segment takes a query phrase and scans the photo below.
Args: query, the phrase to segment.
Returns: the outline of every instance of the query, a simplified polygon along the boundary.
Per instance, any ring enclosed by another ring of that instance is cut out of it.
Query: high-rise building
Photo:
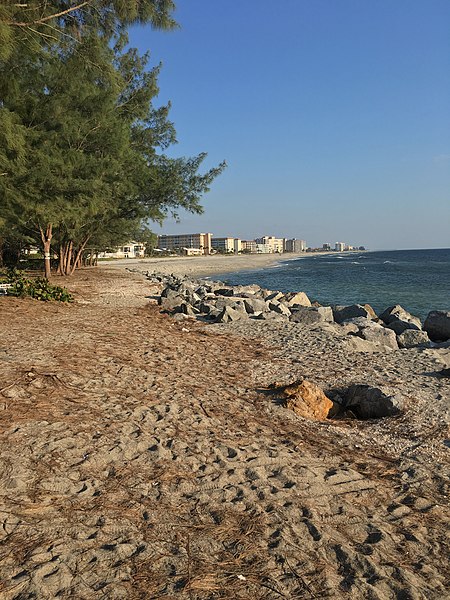
[[[238,254],[242,249],[242,244],[240,238],[226,237],[212,237],[211,245],[214,250],[220,251],[228,253],[233,253]]]
[[[263,237],[255,239],[256,243],[263,246],[268,246],[269,250],[269,253],[284,253],[285,242],[285,238],[276,238],[273,236],[263,236]]]
[[[339,252],[343,252],[345,250],[346,244],[343,242],[336,242],[335,245],[335,250]]]
[[[306,242],[307,241],[294,238],[290,239],[286,239],[285,242],[285,251],[287,252],[298,253],[306,251]]]
[[[207,255],[210,254],[212,245],[211,246],[212,234],[210,233],[196,233],[192,234],[162,235],[158,236],[158,248],[161,250],[174,250],[182,252],[191,249],[201,250],[201,254]]]

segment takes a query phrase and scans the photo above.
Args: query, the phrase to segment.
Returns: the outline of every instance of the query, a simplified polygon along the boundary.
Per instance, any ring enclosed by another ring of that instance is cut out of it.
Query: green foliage
[[[149,58],[127,47],[126,27],[133,23],[150,23],[154,28],[171,29],[176,25],[171,16],[174,9],[173,0],[102,0],[74,3],[67,0],[54,0],[43,3],[31,0],[25,4],[17,3],[0,9],[0,47],[3,38],[8,49],[0,53],[0,198],[3,218],[0,222],[0,246],[8,245],[13,234],[21,247],[44,244],[44,231],[51,231],[52,253],[58,248],[60,255],[59,270],[68,275],[86,247],[90,252],[134,239],[133,233],[149,221],[162,222],[168,214],[176,216],[179,208],[195,213],[202,213],[200,201],[214,179],[225,167],[225,162],[203,174],[198,173],[207,154],[191,157],[171,158],[164,153],[176,140],[175,128],[169,118],[170,105],[155,108],[153,103],[159,91],[157,82],[160,66],[149,67]]]
[[[50,284],[48,280],[42,277],[30,279],[25,277],[22,272],[12,269],[7,272],[6,282],[11,284],[11,287],[7,289],[7,295],[24,298],[25,296],[44,301],[49,301],[53,300],[63,302],[72,302],[73,298],[66,288]]]

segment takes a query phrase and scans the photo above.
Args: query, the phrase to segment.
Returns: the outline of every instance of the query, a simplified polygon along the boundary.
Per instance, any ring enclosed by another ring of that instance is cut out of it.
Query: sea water
[[[369,303],[378,314],[388,307],[399,303],[410,312],[424,319],[430,310],[450,310],[450,249],[432,249],[428,250],[405,250],[332,253],[323,255],[306,254],[302,257],[288,260],[280,257],[280,262],[265,269],[222,274],[215,277],[232,285],[255,283],[267,289],[284,291],[304,291],[312,301],[316,300],[323,305],[343,305]]]

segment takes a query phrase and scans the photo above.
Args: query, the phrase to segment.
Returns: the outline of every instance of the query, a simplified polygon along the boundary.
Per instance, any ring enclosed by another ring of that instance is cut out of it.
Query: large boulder
[[[269,309],[266,304],[266,302],[261,298],[252,297],[254,298],[247,297],[249,298],[244,298],[244,305],[247,313],[252,314],[259,312],[263,312]]]
[[[391,329],[398,335],[407,329],[420,330],[422,329],[422,324],[420,318],[413,315],[399,305],[395,305],[388,308],[380,315],[380,319]]]
[[[363,384],[354,384],[349,387],[342,396],[344,401],[344,409],[350,409],[359,419],[371,419],[392,416],[399,414],[403,408],[403,399],[397,395],[390,394],[388,390]]]
[[[218,323],[228,323],[239,320],[246,317],[248,314],[244,311],[236,310],[229,306],[225,306],[219,314],[215,321]]]
[[[398,344],[400,348],[411,348],[419,346],[430,346],[430,340],[428,334],[424,331],[412,329],[406,329],[399,335],[397,337]]]
[[[290,317],[291,313],[290,309],[284,303],[276,301],[269,301],[268,306],[269,310],[276,313]]]
[[[366,340],[360,337],[354,335],[350,335],[345,337],[341,342],[343,351],[371,353],[383,352],[390,352],[394,350],[394,349],[383,344]]]
[[[450,311],[438,310],[430,311],[425,321],[423,329],[427,332],[431,340],[436,342],[445,341],[450,339]]]
[[[338,323],[342,323],[351,319],[359,317],[363,317],[369,319],[375,319],[376,315],[371,306],[367,304],[366,305],[354,304],[356,305],[342,306],[333,306],[333,312],[334,320]]]
[[[330,400],[318,386],[306,380],[301,380],[285,386],[275,386],[275,392],[279,391],[285,401],[285,406],[303,418],[317,420],[325,420],[334,406],[333,402]]]
[[[306,293],[302,292],[292,292],[284,295],[282,299],[283,303],[285,303],[288,307],[299,306],[303,306],[310,307],[311,303]]]
[[[373,323],[370,326],[364,327],[360,329],[359,335],[364,339],[370,342],[385,346],[392,349],[398,349],[397,337],[394,331],[383,326]]]
[[[161,296],[159,300],[160,307],[163,311],[172,312],[182,312],[182,305],[186,303],[185,297],[181,295],[174,295],[176,296],[166,297]]]
[[[283,293],[279,291],[267,291],[269,292],[264,295],[264,299],[269,302],[270,301],[277,301],[282,298],[284,297]]]
[[[307,325],[311,325],[323,322],[333,322],[333,313],[331,307],[313,307],[299,306],[292,310],[292,313],[289,320],[296,323],[301,323]]]

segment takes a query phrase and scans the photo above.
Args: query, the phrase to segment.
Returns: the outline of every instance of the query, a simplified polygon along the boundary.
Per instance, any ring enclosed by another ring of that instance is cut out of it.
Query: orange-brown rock
[[[325,420],[333,407],[333,403],[318,386],[306,380],[302,380],[280,388],[286,400],[286,407],[292,410],[298,415],[308,419],[321,420]]]

